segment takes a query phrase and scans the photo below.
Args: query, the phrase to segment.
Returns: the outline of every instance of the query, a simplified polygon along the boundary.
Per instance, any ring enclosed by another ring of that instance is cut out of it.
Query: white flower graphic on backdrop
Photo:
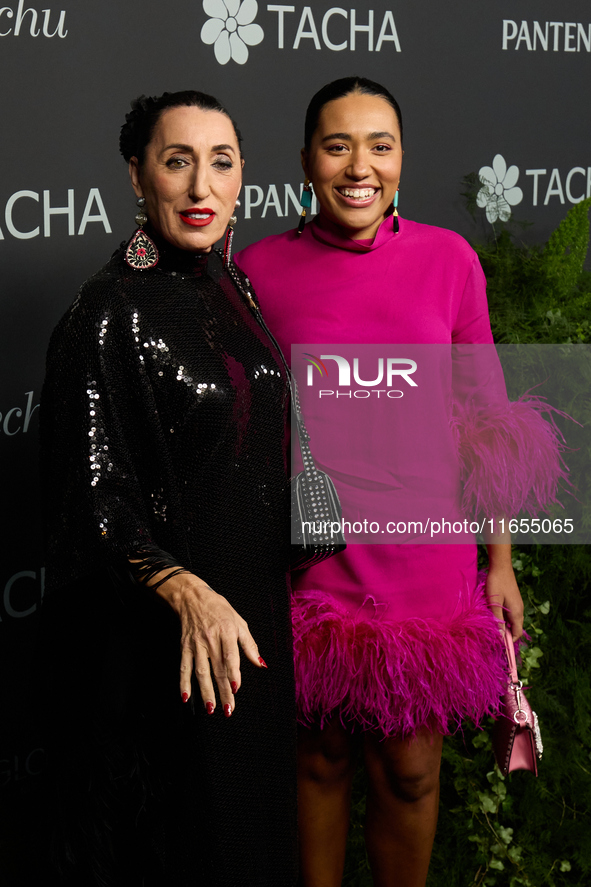
[[[499,219],[504,222],[508,221],[511,216],[511,207],[520,203],[523,198],[522,188],[516,186],[519,176],[519,169],[515,164],[508,168],[502,154],[497,154],[493,160],[492,167],[484,166],[480,169],[478,175],[482,186],[478,193],[476,201],[479,208],[485,208],[488,221],[492,224]]]
[[[223,66],[231,59],[242,66],[248,61],[248,46],[258,45],[263,39],[264,35],[263,29],[257,24],[253,24],[258,11],[258,4],[255,0],[209,0],[203,0],[203,8],[209,19],[203,26],[201,32],[201,40],[208,45],[214,44],[215,59]]]

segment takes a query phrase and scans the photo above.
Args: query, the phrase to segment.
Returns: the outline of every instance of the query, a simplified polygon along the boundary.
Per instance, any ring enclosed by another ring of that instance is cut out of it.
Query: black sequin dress
[[[295,708],[287,562],[289,545],[286,458],[287,386],[281,358],[215,253],[199,258],[159,242],[160,261],[154,269],[134,272],[124,262],[122,249],[86,284],[52,335],[42,402],[42,467],[47,518],[47,586],[42,625],[42,654],[49,735],[57,793],[55,816],[63,884],[192,887],[288,887],[296,882]],[[179,621],[162,599],[130,576],[127,558],[136,551],[153,560],[179,564],[203,578],[245,618],[269,669],[257,669],[242,656],[242,684],[233,716],[226,720],[219,703],[213,716],[206,716],[196,683],[188,705],[179,700]]]

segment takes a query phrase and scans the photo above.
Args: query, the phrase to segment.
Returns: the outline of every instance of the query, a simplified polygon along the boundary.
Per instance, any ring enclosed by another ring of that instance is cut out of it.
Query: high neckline
[[[332,222],[319,213],[309,226],[312,234],[316,239],[328,245],[354,252],[366,253],[379,248],[389,242],[395,237],[399,237],[403,227],[402,221],[399,216],[400,231],[397,235],[393,232],[392,214],[388,214],[379,227],[374,238],[370,239],[355,240],[346,233],[344,228]]]
[[[196,276],[201,276],[206,273],[210,253],[194,252],[177,248],[160,235],[148,224],[144,230],[156,246],[159,254],[159,259],[155,269],[168,274],[192,274]]]

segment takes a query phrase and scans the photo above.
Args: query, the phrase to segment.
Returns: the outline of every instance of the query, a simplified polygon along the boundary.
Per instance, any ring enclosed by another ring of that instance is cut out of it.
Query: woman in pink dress
[[[362,751],[369,779],[365,836],[375,887],[418,887],[425,884],[437,820],[442,737],[467,716],[476,721],[497,709],[504,676],[498,626],[505,609],[515,641],[522,635],[523,606],[512,568],[510,542],[496,537],[498,544],[488,545],[489,567],[485,585],[477,576],[476,544],[352,544],[341,554],[293,576],[293,616],[299,720],[299,815],[302,883],[308,887],[336,887],[341,883],[350,813],[351,786],[358,756]],[[319,215],[299,233],[293,230],[268,238],[241,251],[235,260],[253,282],[266,319],[287,356],[294,343],[335,343],[492,344],[484,277],[476,255],[464,239],[450,231],[397,218],[393,205],[399,187],[402,159],[402,121],[397,103],[385,88],[366,79],[346,78],[327,85],[314,96],[307,112],[302,164],[320,205]],[[513,487],[507,509],[528,499]],[[336,464],[325,452],[321,461],[330,475]],[[302,395],[306,422],[313,406]],[[558,465],[558,455],[553,451],[548,462]],[[527,415],[520,430],[527,436]]]

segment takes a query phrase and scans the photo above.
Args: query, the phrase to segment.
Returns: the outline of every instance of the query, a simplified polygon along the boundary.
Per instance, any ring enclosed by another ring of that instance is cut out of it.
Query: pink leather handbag
[[[529,770],[537,776],[537,760],[542,758],[543,747],[536,713],[532,711],[531,707],[525,696],[522,684],[518,676],[513,640],[510,629],[506,628],[504,637],[509,669],[507,689],[501,701],[501,714],[496,721],[492,733],[493,749],[497,763],[504,776],[513,770],[522,769]]]

